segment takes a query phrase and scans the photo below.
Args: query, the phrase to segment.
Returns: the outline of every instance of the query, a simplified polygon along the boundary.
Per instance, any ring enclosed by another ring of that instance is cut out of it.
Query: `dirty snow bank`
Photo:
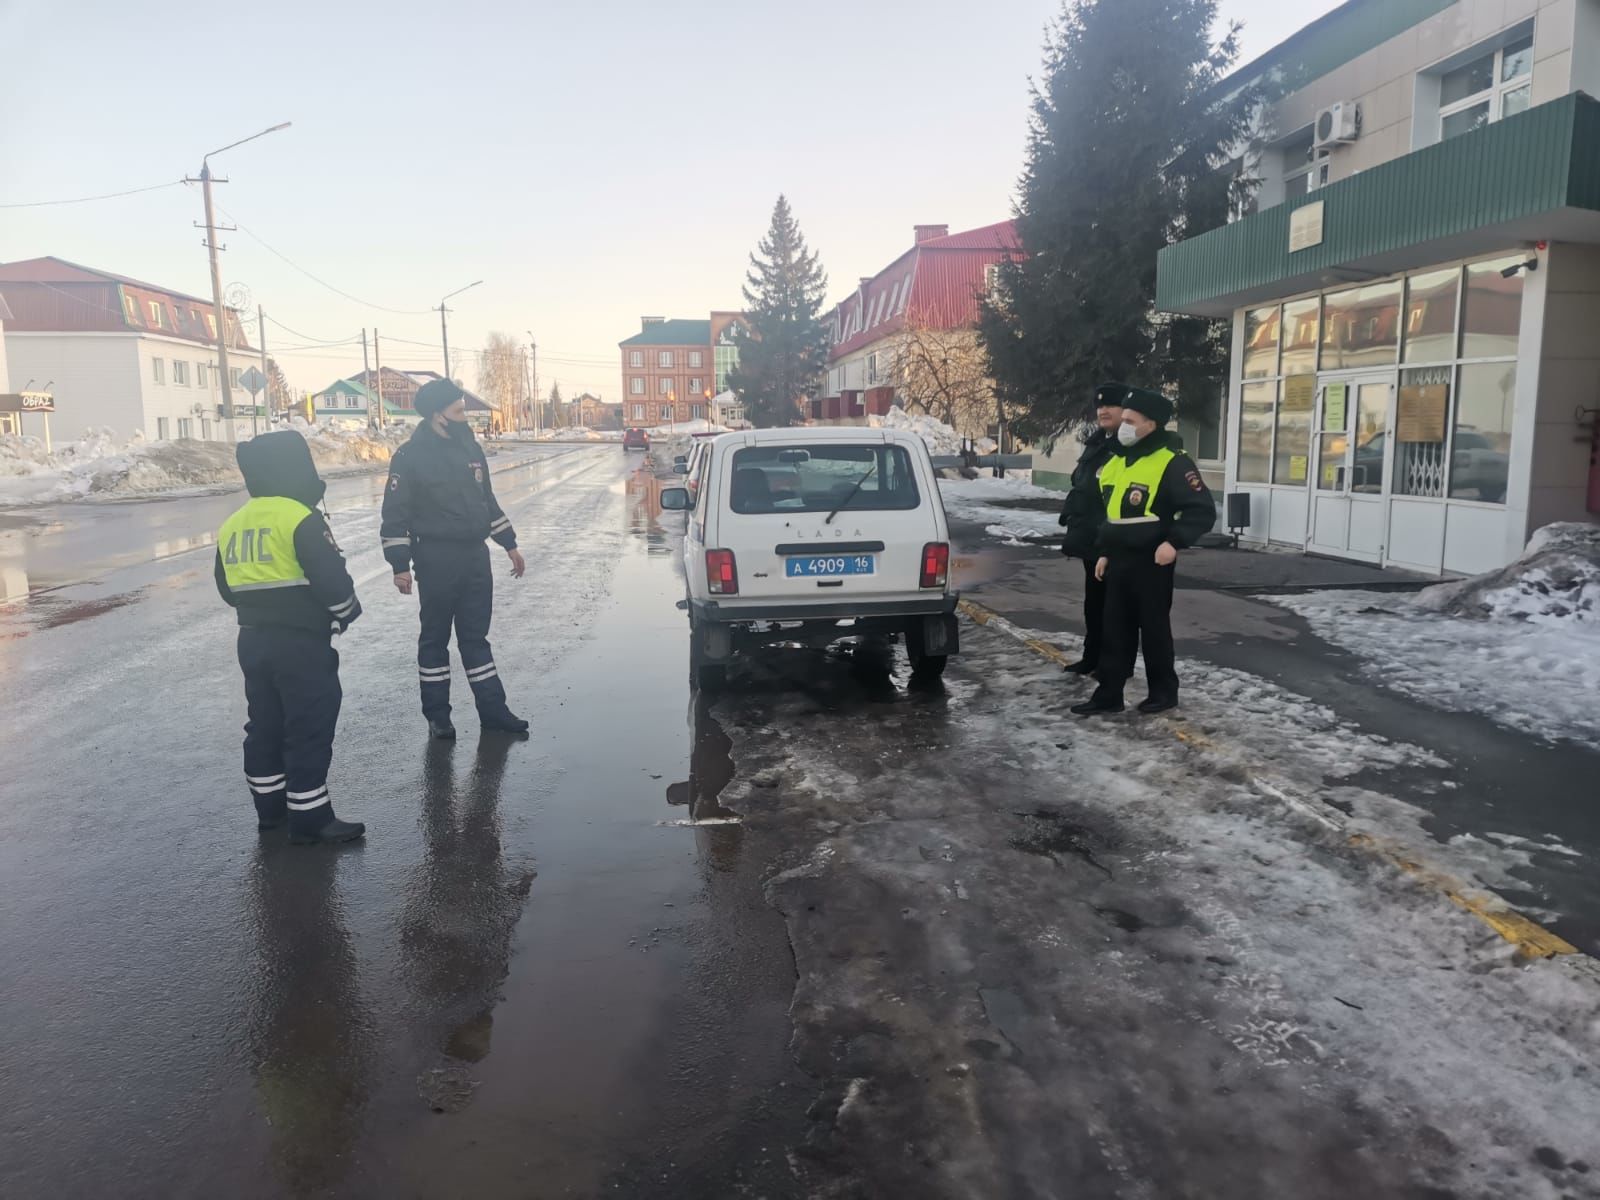
[[[1348,786],[1351,770],[1419,762],[1427,753],[1360,734],[1318,705],[1250,676],[1224,670],[1186,675],[1189,721],[1075,721],[1065,710],[1084,689],[998,632],[979,628],[964,635],[969,650],[936,698],[880,698],[867,720],[841,720],[836,705],[817,705],[814,671],[802,686],[757,689],[760,704],[718,706],[734,735],[737,777],[722,799],[756,832],[780,831],[795,846],[767,887],[788,923],[797,963],[794,1054],[820,1080],[809,1146],[797,1155],[805,1194],[946,1197],[993,1194],[1056,1195],[1064,1178],[1092,1196],[1294,1196],[1301,1200],[1410,1195],[1554,1197],[1591,1193],[1583,1159],[1593,1163],[1600,1042],[1595,983],[1570,962],[1522,963],[1483,925],[1256,786],[1262,770],[1296,797]]]
[[[961,437],[954,428],[927,414],[909,412],[896,406],[883,416],[869,415],[867,419],[869,428],[885,428],[916,433],[924,439],[932,455],[955,455],[961,451]],[[997,448],[996,441],[986,437],[975,441],[978,454],[993,453]]]
[[[951,517],[985,525],[987,533],[1010,543],[1022,539],[1051,537],[1060,534],[1057,518],[1064,498],[1062,493],[1036,486],[1030,482],[1031,472],[1012,472],[1001,478],[984,476],[974,479],[941,479],[939,485],[947,513]]]
[[[1551,741],[1566,739],[1600,749],[1600,724],[1594,717],[1593,698],[1600,693],[1600,527],[1566,524],[1537,530],[1523,556],[1505,568],[1475,578],[1438,585],[1413,596],[1354,591],[1334,591],[1266,598],[1301,615],[1319,636],[1363,658],[1383,685],[1443,710],[1479,713],[1514,730]]]
[[[117,439],[108,429],[90,429],[78,440],[60,443],[48,454],[37,437],[0,436],[0,506],[59,502],[87,498],[115,498],[241,483],[232,443],[189,439],[149,442],[138,436],[128,442]],[[320,470],[384,463],[409,434],[409,430],[393,429],[376,436],[323,425],[311,426],[297,419],[287,426],[305,437]]]

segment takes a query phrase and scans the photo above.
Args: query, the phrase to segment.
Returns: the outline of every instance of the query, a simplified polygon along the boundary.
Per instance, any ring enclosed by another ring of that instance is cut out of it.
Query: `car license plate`
[[[875,558],[870,554],[863,555],[803,556],[789,557],[786,561],[786,577],[792,578],[809,577],[835,577],[851,575],[873,575],[875,570]]]

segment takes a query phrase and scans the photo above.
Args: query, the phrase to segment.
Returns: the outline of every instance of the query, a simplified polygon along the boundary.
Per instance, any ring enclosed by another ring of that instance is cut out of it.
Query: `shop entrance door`
[[[1314,552],[1374,562],[1381,561],[1386,539],[1393,376],[1384,376],[1325,381],[1320,391],[1316,418],[1315,455],[1307,549]]]

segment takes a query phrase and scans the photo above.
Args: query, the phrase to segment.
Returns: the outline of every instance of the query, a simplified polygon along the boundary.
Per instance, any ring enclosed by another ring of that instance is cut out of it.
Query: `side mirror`
[[[673,473],[680,475],[687,475],[689,472],[689,466],[685,461],[679,460],[673,465],[672,469]]]
[[[674,457],[674,465],[687,464],[687,455],[679,455]]]
[[[661,490],[660,503],[662,509],[668,511],[681,511],[688,510],[691,506],[690,496],[686,488],[674,487]]]

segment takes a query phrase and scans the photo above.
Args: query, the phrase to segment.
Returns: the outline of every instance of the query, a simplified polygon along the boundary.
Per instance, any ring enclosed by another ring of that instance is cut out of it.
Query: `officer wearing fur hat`
[[[529,724],[512,713],[487,638],[492,614],[493,580],[485,537],[494,540],[509,556],[513,577],[521,578],[526,568],[511,524],[494,497],[485,455],[466,422],[464,393],[455,383],[440,379],[425,384],[416,395],[413,406],[422,420],[410,440],[394,454],[385,493],[380,534],[383,552],[394,573],[394,584],[404,596],[419,590],[421,615],[418,662],[422,708],[433,738],[452,739],[457,735],[451,720],[449,640],[452,626],[483,729],[525,734]]]
[[[1164,428],[1173,415],[1173,404],[1159,393],[1141,388],[1126,389],[1116,452],[1098,476],[1103,509],[1096,539],[1096,574],[1105,584],[1103,649],[1097,674],[1099,685],[1089,700],[1071,709],[1080,716],[1123,711],[1123,691],[1142,645],[1150,694],[1138,707],[1142,713],[1158,713],[1177,707],[1179,689],[1170,619],[1178,552],[1192,547],[1216,522],[1215,503],[1194,462],[1183,452],[1181,438]]]

